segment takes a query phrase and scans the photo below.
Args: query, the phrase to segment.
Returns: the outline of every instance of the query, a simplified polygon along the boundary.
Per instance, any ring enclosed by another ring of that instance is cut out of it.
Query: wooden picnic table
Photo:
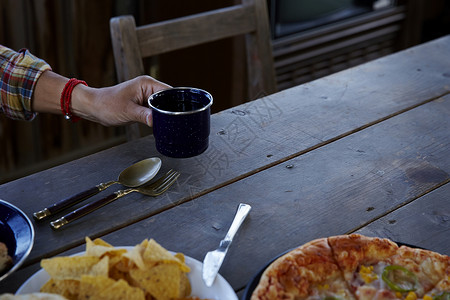
[[[15,292],[29,276],[40,269],[39,263],[42,258],[71,254],[83,250],[85,237],[100,238],[116,246],[133,246],[148,238],[152,238],[169,250],[181,252],[201,262],[207,251],[216,248],[228,229],[239,203],[249,203],[252,210],[237,235],[219,272],[240,296],[249,281],[266,263],[281,253],[316,238],[356,232],[371,236],[386,237],[398,242],[425,248],[450,255],[450,61],[450,35],[386,57],[214,114],[211,120],[210,146],[206,152],[196,157],[185,159],[175,159],[161,156],[155,149],[153,136],[149,136],[1,185],[0,198],[19,207],[31,218],[32,213],[61,199],[103,182],[116,179],[121,170],[146,157],[161,157],[162,163],[161,173],[173,168],[181,172],[179,179],[166,193],[155,198],[133,193],[57,230],[51,230],[48,221],[34,223],[36,233],[34,247],[22,268],[0,283],[0,292]],[[91,198],[95,200],[123,187],[116,185]]]

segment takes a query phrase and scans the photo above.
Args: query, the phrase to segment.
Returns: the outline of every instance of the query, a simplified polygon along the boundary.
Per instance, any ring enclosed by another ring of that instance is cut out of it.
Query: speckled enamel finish
[[[153,133],[155,138],[157,151],[168,157],[181,158],[193,157],[202,153],[208,148],[210,129],[210,110],[213,100],[212,96],[207,92],[203,90],[194,88],[173,88],[158,92],[150,96],[148,102],[153,114]]]

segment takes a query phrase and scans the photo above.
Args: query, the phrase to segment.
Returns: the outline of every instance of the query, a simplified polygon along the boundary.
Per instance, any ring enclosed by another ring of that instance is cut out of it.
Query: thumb
[[[136,121],[145,124],[150,127],[152,126],[152,113],[151,109],[138,105],[136,105],[135,114],[135,119],[132,121]]]

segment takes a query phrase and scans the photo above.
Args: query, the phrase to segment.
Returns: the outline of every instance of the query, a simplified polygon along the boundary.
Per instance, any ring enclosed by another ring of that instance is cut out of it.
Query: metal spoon
[[[62,210],[78,203],[104,190],[114,184],[118,183],[131,188],[140,186],[151,180],[158,172],[162,163],[160,158],[154,157],[156,158],[151,158],[145,159],[134,164],[123,170],[119,175],[118,180],[99,184],[87,190],[65,199],[59,201],[52,205],[32,214],[36,220],[42,220]]]

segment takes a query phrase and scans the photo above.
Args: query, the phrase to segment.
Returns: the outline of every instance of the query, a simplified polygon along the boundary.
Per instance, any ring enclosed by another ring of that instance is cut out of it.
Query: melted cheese
[[[369,267],[363,266],[361,266],[359,273],[361,277],[364,281],[366,284],[370,284],[373,281],[378,279],[378,275],[374,273],[374,267],[372,266],[367,266]]]
[[[417,296],[414,292],[410,291],[412,292],[409,292],[405,298],[405,300],[417,300]]]

